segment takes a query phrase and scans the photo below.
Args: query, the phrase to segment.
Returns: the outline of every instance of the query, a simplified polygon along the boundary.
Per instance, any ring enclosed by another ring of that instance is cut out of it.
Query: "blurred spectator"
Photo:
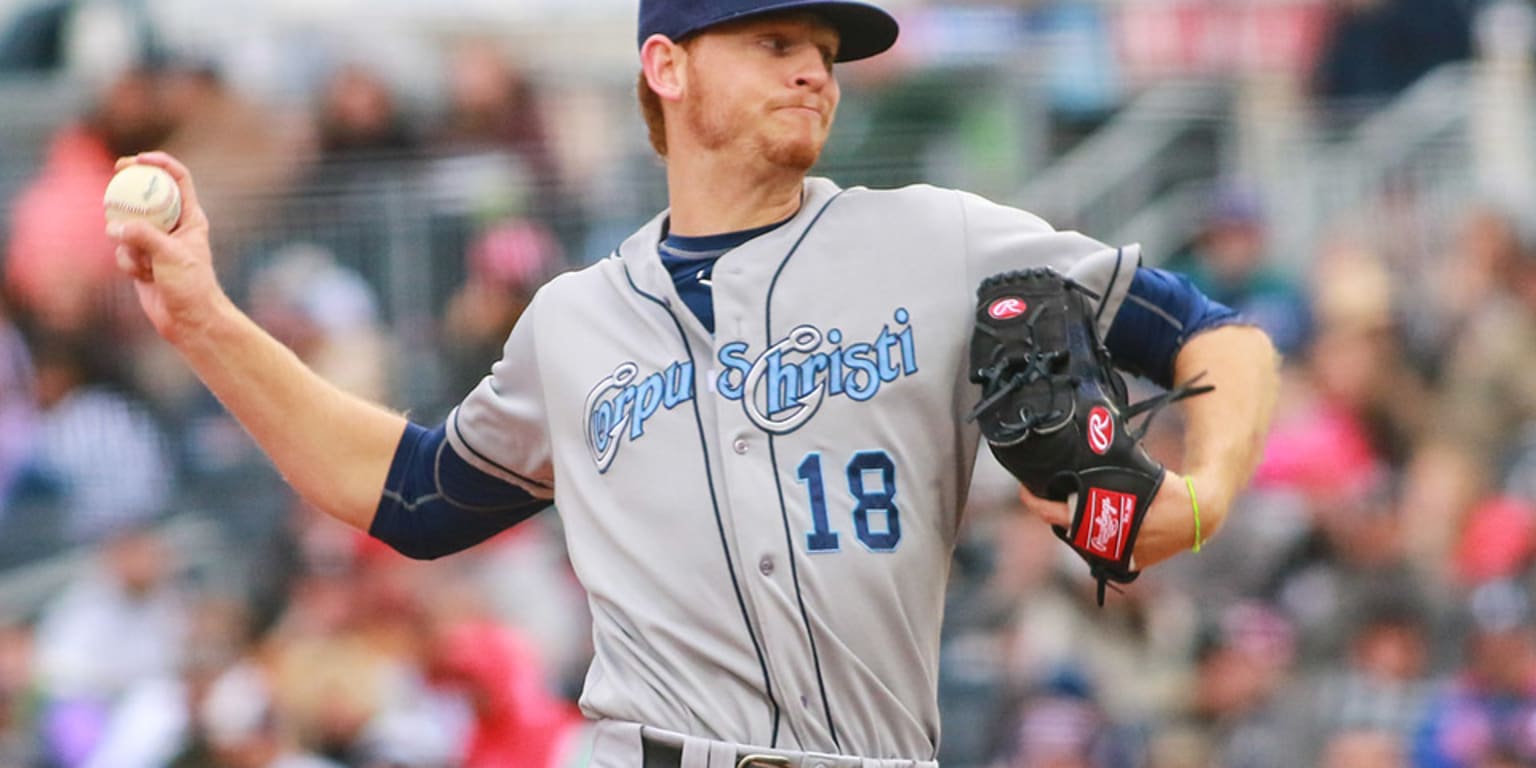
[[[391,159],[416,149],[417,143],[397,105],[391,86],[377,73],[361,65],[353,64],[339,68],[325,85],[318,118],[320,157],[322,167],[367,161]]]
[[[355,588],[357,583],[350,572],[312,574],[297,584],[289,610],[265,644],[271,704],[294,742],[346,763],[358,758],[365,727],[405,693],[400,659],[393,649],[374,643],[366,631],[370,618]]]
[[[1380,602],[1427,600],[1433,593],[1435,582],[1426,579],[1426,572],[1411,558],[1407,546],[1401,500],[1392,484],[1385,482],[1365,494],[1312,505],[1310,532],[1296,544],[1274,575],[1274,581],[1262,591],[1290,616],[1298,630],[1299,640],[1306,654],[1322,658],[1340,658],[1349,647],[1349,633],[1355,620]],[[1436,619],[1434,612],[1427,611],[1426,621]]]
[[[992,764],[995,768],[1121,768],[1135,764],[1140,745],[1126,733],[1120,731],[1096,703],[1087,682],[1070,670],[1061,670],[1021,698],[1007,718],[999,754]]]
[[[1323,98],[1338,99],[1393,96],[1442,63],[1468,59],[1472,54],[1471,21],[1467,4],[1451,0],[1334,0],[1337,14],[1315,76],[1315,92]]]
[[[1268,261],[1267,222],[1259,200],[1252,189],[1230,182],[1224,182],[1213,191],[1200,235],[1190,250],[1174,257],[1168,266],[1189,276],[1197,286],[1215,300],[1233,308],[1270,334],[1281,354],[1291,354],[1301,349],[1309,340],[1312,332],[1310,310],[1306,297],[1295,283]]]
[[[513,628],[482,620],[470,618],[449,621],[434,627],[426,648],[424,667],[431,684],[462,696],[471,707],[472,719],[462,768],[497,768],[514,765],[530,768],[552,768],[563,763],[571,740],[575,738],[582,719],[575,707],[551,694],[547,677],[532,645]]]
[[[44,167],[19,195],[10,216],[10,239],[5,266],[5,286],[18,315],[33,324],[64,331],[81,331],[99,320],[119,321],[116,310],[137,308],[126,303],[126,285],[118,279],[112,245],[104,232],[101,195],[112,175],[116,158],[160,146],[172,128],[163,99],[160,75],[155,71],[137,70],[123,74],[104,90],[90,114],[78,123],[65,126],[54,136]]]
[[[281,105],[255,103],[231,87],[222,73],[211,63],[183,60],[165,68],[165,109],[174,116],[175,128],[164,147],[197,173],[198,199],[216,225],[211,234],[218,238],[214,254],[227,261],[239,255],[243,244],[262,234],[260,227],[270,223],[273,208],[292,189],[313,158],[311,131],[301,117]],[[237,272],[221,266],[229,275]]]
[[[7,315],[4,299],[0,296],[0,525],[4,524],[12,488],[31,452],[31,447],[35,434],[37,405],[33,388],[34,375],[30,354],[19,331]]]
[[[1315,329],[1314,346],[1307,354],[1307,366],[1315,387],[1323,398],[1350,411],[1361,425],[1374,453],[1393,470],[1400,470],[1409,459],[1411,443],[1419,438],[1430,394],[1421,376],[1408,362],[1403,328],[1398,318],[1399,293],[1387,266],[1371,251],[1341,247],[1321,255],[1311,274]]]
[[[204,733],[214,759],[212,764],[224,768],[342,768],[339,764],[324,759],[301,747],[283,719],[275,710],[270,687],[261,668],[255,663],[248,662],[231,668],[214,681],[198,712],[199,724]]]
[[[524,166],[528,179],[537,189],[554,191],[558,179],[553,156],[548,143],[545,111],[533,83],[526,73],[517,68],[496,41],[488,38],[473,38],[460,41],[449,50],[447,66],[448,103],[442,121],[433,137],[433,145],[451,154],[471,155],[489,152],[507,152],[516,157]]]
[[[188,648],[185,643],[189,617],[183,593],[175,581],[174,560],[158,533],[144,527],[120,531],[103,548],[98,566],[85,570],[44,608],[38,623],[36,642],[36,673],[43,704],[43,737],[53,764],[69,767],[89,764],[98,750],[125,695],[138,684],[174,677]]]
[[[472,561],[427,565],[410,562],[369,539],[353,536],[326,540],[310,536],[304,549],[311,573],[297,584],[288,611],[267,639],[264,657],[269,660],[271,695],[278,716],[291,727],[296,742],[348,765],[458,766],[484,768],[513,765],[540,768],[562,764],[579,733],[582,719],[575,706],[554,693],[548,669],[522,631],[486,618],[486,599],[469,575],[455,567]]]
[[[1536,502],[1506,495],[1491,497],[1477,504],[1470,510],[1454,553],[1454,574],[1459,584],[1471,587],[1493,582],[1517,578],[1531,566],[1536,549]]]
[[[1536,417],[1536,309],[1536,251],[1523,242],[1499,290],[1486,296],[1470,315],[1451,347],[1439,396],[1427,421],[1437,427],[1417,445],[1409,470],[1407,498],[1412,502],[1415,547],[1426,562],[1451,563],[1447,549],[1457,541],[1468,511],[1481,500],[1506,486],[1520,486],[1521,480],[1511,472],[1523,466],[1522,451],[1528,451],[1525,432]]]
[[[1295,646],[1292,628],[1282,616],[1261,603],[1249,602],[1229,607],[1207,631],[1196,653],[1196,676],[1186,711],[1160,731],[1150,750],[1162,765],[1219,765],[1225,768],[1254,768],[1293,765],[1294,745],[1288,744],[1277,697],[1293,666]],[[1205,755],[1208,762],[1194,756]]]
[[[1536,416],[1536,378],[1529,373],[1536,369],[1536,248],[1523,242],[1508,268],[1499,270],[1494,278],[1503,289],[1485,296],[1468,318],[1464,331],[1450,344],[1452,351],[1444,380],[1446,401],[1442,404],[1444,435],[1478,462],[1496,471],[1507,450],[1518,444],[1521,429]]]
[[[1518,279],[1524,252],[1532,247],[1517,215],[1506,211],[1499,205],[1481,203],[1470,206],[1460,217],[1451,235],[1449,253],[1430,267],[1432,271],[1422,283],[1410,286],[1417,293],[1411,299],[1424,310],[1405,317],[1415,353],[1420,366],[1437,382],[1444,376],[1446,359],[1455,349],[1456,341],[1467,333],[1467,325],[1483,311],[1483,306],[1506,295]]]
[[[321,86],[311,115],[313,152],[306,154],[307,165],[282,214],[286,224],[279,232],[295,234],[331,252],[338,263],[369,278],[374,286],[383,286],[393,247],[398,248],[398,233],[392,233],[390,217],[404,215],[406,208],[424,204],[412,188],[420,169],[419,145],[408,125],[392,84],[376,71],[359,63],[338,67]]]
[[[1396,746],[1406,745],[1421,718],[1430,692],[1428,619],[1423,605],[1401,601],[1379,603],[1361,612],[1341,663],[1326,664],[1295,690],[1288,706],[1295,712],[1296,726],[1291,738],[1297,757],[1307,763],[1350,765],[1340,760],[1351,754],[1380,754],[1372,759],[1385,760],[1387,754],[1378,752],[1381,743]]]
[[[315,245],[300,243],[280,248],[253,276],[249,299],[251,316],[319,374],[347,391],[381,402],[390,401],[390,362],[388,339],[381,324],[375,291],[358,273],[337,263],[332,253]]]
[[[121,528],[142,524],[168,511],[176,474],[162,432],[143,404],[109,384],[109,378],[93,366],[92,349],[81,340],[49,337],[40,340],[33,353],[36,370],[35,391],[39,410],[35,438],[16,500],[44,506],[53,513],[49,522],[61,538],[55,542],[52,530],[12,530],[8,547],[30,549],[33,556],[45,555],[55,543],[67,545],[95,542]]]
[[[573,700],[578,697],[592,657],[591,617],[584,592],[576,578],[565,549],[563,532],[558,515],[540,515],[479,546],[477,556],[466,563],[475,592],[484,595],[485,606],[481,613],[488,620],[515,627],[529,643],[544,668],[550,688]],[[518,590],[505,589],[506,584],[522,585]]]
[[[1363,493],[1406,464],[1430,394],[1407,363],[1394,313],[1395,298],[1389,273],[1372,254],[1343,249],[1325,255],[1314,268],[1315,333],[1310,347],[1286,373],[1287,395],[1268,442],[1264,461],[1254,479],[1257,487],[1283,486],[1298,491],[1311,500],[1326,501]]]
[[[32,766],[42,762],[36,702],[35,665],[36,648],[32,628],[20,623],[0,626],[0,765],[15,766]]]
[[[539,287],[565,263],[559,243],[548,229],[534,221],[513,218],[491,227],[473,242],[468,253],[466,279],[449,300],[444,316],[443,327],[449,394],[457,398],[472,388],[490,371],[490,364],[497,360],[511,330]]]
[[[35,493],[40,491],[58,504],[58,520],[68,543],[93,542],[121,526],[138,524],[166,512],[175,477],[165,437],[147,406],[122,384],[122,374],[86,336],[40,335],[31,346],[34,372],[32,387],[38,409],[37,426],[26,466],[26,490]]]
[[[1407,768],[1404,745],[1397,733],[1364,729],[1360,730],[1344,730],[1332,736],[1324,746],[1322,756],[1318,764],[1322,768]]]
[[[549,117],[542,95],[531,75],[516,66],[498,42],[485,37],[460,40],[446,52],[447,102],[429,134],[427,188],[432,207],[431,252],[437,263],[460,266],[480,237],[507,221],[525,222],[542,231],[559,231],[562,243],[579,228],[576,201],[568,200],[547,129]],[[465,272],[442,268],[434,273],[433,306],[441,306],[465,278]]]
[[[1412,741],[1412,765],[1416,768],[1470,768],[1494,765],[1530,765],[1536,762],[1536,730],[1530,726],[1536,719],[1536,626],[1532,622],[1530,598],[1523,586],[1510,582],[1494,582],[1475,589],[1469,602],[1470,632],[1464,647],[1464,661],[1454,680],[1430,700],[1427,713]]]
[[[213,681],[230,665],[239,660],[248,642],[243,608],[224,598],[205,596],[198,599],[189,610],[184,651],[178,658],[178,675],[145,677],[125,690],[103,730],[101,741],[86,763],[86,768],[167,768],[202,755],[211,761],[203,731],[197,726],[197,711],[206,699]]]

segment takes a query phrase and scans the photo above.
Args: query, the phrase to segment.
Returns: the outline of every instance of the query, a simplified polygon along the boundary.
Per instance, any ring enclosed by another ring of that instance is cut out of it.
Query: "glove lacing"
[[[992,350],[992,362],[976,371],[973,380],[983,384],[983,392],[991,391],[965,417],[966,422],[971,422],[1024,385],[1043,380],[1049,385],[1050,402],[1057,402],[1058,385],[1064,383],[1069,394],[1078,384],[1075,377],[1065,376],[1060,372],[1070,358],[1067,350],[1039,351],[1033,339],[1037,329],[1032,316],[1025,327],[1028,333],[1030,350],[1019,360],[1004,360],[1005,346],[1001,344]],[[1042,434],[1055,431],[1070,421],[1075,412],[1075,398],[1068,397],[1073,412],[1064,412],[1059,408],[1036,414],[1027,408],[1020,411],[1017,421],[999,419],[999,425],[1011,432],[1017,430],[1021,440],[1033,431]],[[984,324],[976,329],[1004,343],[1002,336]],[[1047,308],[1043,305],[1032,310],[1035,315]]]

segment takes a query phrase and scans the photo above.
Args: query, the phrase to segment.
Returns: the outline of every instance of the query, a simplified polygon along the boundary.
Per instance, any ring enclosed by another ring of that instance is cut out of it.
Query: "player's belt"
[[[682,765],[683,751],[681,747],[662,743],[647,737],[642,737],[643,768],[678,768]],[[736,768],[788,768],[795,764],[787,757],[748,753],[738,753]]]
[[[938,763],[932,760],[878,759],[779,750],[692,737],[648,727],[599,720],[598,728],[600,741],[604,727],[617,734],[628,728],[640,730],[641,768],[699,768],[706,765],[716,768],[938,768]]]

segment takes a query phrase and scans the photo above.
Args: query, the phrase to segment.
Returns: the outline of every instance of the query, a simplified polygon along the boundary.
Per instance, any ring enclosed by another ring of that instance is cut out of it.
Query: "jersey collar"
[[[670,274],[662,264],[658,246],[663,238],[670,208],[658,214],[622,243],[616,252],[638,287],[647,292],[663,298],[675,306],[682,306]],[[755,252],[760,247],[771,253],[783,254],[797,241],[827,202],[842,190],[831,180],[819,177],[808,177],[804,183],[805,196],[799,211],[787,221],[744,246]]]

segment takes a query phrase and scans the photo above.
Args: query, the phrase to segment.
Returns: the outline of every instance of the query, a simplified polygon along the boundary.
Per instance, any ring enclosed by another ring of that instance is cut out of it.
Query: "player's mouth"
[[[779,105],[778,109],[795,112],[804,112],[813,114],[819,117],[824,114],[824,110],[818,104],[796,103]]]
[[[829,122],[826,113],[818,107],[803,105],[791,105],[778,108],[777,112],[785,115],[791,120],[798,122],[805,121],[815,126],[824,126]]]

